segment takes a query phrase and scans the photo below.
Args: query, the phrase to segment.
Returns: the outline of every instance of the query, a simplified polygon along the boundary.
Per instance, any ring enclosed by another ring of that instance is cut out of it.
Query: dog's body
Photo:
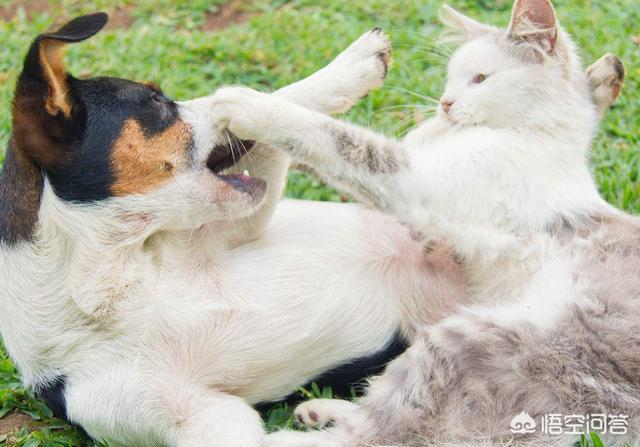
[[[423,259],[408,230],[393,220],[355,206],[287,201],[273,214],[283,186],[288,160],[284,154],[259,145],[237,165],[231,144],[244,144],[217,130],[209,114],[210,97],[178,104],[166,98],[156,86],[109,78],[77,80],[65,72],[61,52],[66,43],[87,39],[102,27],[107,18],[99,14],[74,20],[56,33],[39,36],[32,45],[19,80],[14,103],[14,126],[0,183],[0,283],[0,328],[6,348],[18,365],[26,386],[38,392],[58,415],[82,426],[90,435],[116,445],[228,446],[261,446],[263,436],[261,420],[250,404],[282,398],[299,386],[333,368],[385,350],[398,332],[410,333],[407,316],[411,311],[394,297],[408,297],[414,305],[423,297],[434,297],[433,314],[453,309],[456,269],[444,273]],[[377,29],[362,37],[324,70],[278,92],[280,96],[327,113],[344,110],[383,81],[388,62],[389,42]],[[235,173],[247,169],[262,180],[243,174],[223,174],[233,164]]]
[[[68,238],[42,234],[50,244],[47,257],[36,257],[30,247],[12,253],[11,262],[2,262],[3,272],[14,273],[12,263],[28,266],[20,274],[2,282],[7,285],[1,323],[8,350],[20,366],[26,384],[39,390],[65,385],[66,416],[98,438],[106,438],[116,445],[166,444],[166,439],[157,439],[157,428],[168,430],[188,422],[207,400],[220,398],[221,414],[211,415],[211,422],[238,419],[238,432],[230,431],[225,445],[246,445],[247,426],[250,421],[256,431],[261,427],[257,418],[245,403],[224,394],[243,397],[249,404],[283,397],[305,382],[338,365],[383,349],[400,326],[400,313],[392,298],[400,291],[393,288],[420,253],[411,253],[411,241],[403,228],[372,213],[336,204],[312,204],[291,201],[283,203],[260,239],[235,248],[222,248],[202,231],[188,238],[169,238],[152,242],[163,247],[134,263],[128,259],[127,270],[118,275],[107,275],[124,254],[108,244],[92,246],[82,258],[55,256],[67,250]],[[81,296],[95,296],[107,288],[114,301],[88,315],[67,298],[70,283],[82,289]],[[327,217],[335,219],[337,234],[326,233]],[[43,200],[43,208],[58,200],[48,190]],[[62,277],[59,271],[68,267],[76,277]],[[102,268],[106,269],[102,280],[89,278]],[[45,284],[60,294],[41,293]],[[164,258],[155,267],[151,256]],[[87,272],[73,265],[89,267]],[[218,433],[212,442],[222,441]],[[210,436],[204,430],[198,436]],[[413,274],[420,277],[420,267]]]

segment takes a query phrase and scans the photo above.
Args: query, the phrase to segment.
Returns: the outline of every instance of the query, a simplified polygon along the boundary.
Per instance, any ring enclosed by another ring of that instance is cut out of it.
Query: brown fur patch
[[[71,105],[68,99],[68,93],[69,89],[66,80],[66,73],[63,60],[66,43],[55,40],[45,39],[40,43],[39,52],[40,59],[43,69],[43,73],[49,87],[49,95],[46,100],[45,107],[50,114],[55,115],[61,111],[66,117],[70,117],[71,113]]]
[[[111,189],[114,195],[120,196],[151,191],[165,184],[172,178],[174,169],[186,167],[188,161],[187,152],[191,144],[192,138],[190,130],[184,122],[179,120],[166,130],[154,136],[146,137],[138,121],[131,119],[126,121],[122,131],[113,148],[111,159],[115,180]]]

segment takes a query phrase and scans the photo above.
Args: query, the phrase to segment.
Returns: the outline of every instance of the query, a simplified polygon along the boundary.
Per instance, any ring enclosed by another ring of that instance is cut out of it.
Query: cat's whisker
[[[403,34],[409,36],[413,36],[417,37],[420,41],[422,43],[426,42],[432,44],[443,44],[441,34],[443,33],[439,32],[423,33],[424,32],[402,29],[397,29],[398,34]],[[393,32],[393,30],[389,28],[388,32]]]
[[[386,111],[392,110],[396,110],[401,109],[399,110],[408,109],[420,109],[424,110],[435,107],[429,105],[429,106],[422,104],[402,104],[400,105],[394,105],[383,107],[374,111],[373,114],[380,113]]]
[[[416,117],[412,114],[408,114],[410,115],[403,119],[398,122],[393,126],[392,127],[392,131],[397,134],[407,130],[407,128],[413,127],[413,125],[418,124],[415,119]]]
[[[439,100],[432,97],[427,96],[410,90],[399,87],[391,86],[385,86],[382,88],[387,89],[389,89],[399,91],[405,93],[410,94],[417,97],[435,104],[439,104]]]
[[[426,44],[422,43],[418,43],[420,44],[408,45],[406,46],[415,49],[420,49],[424,50],[437,51],[443,54],[451,55],[453,52],[451,49],[443,45],[438,44],[434,43],[428,43]]]
[[[395,44],[394,46],[398,48],[405,48],[413,50],[427,51],[432,52],[436,52],[444,56],[449,57],[453,54],[453,49],[441,43],[419,43],[415,44]]]
[[[448,63],[448,59],[442,58],[438,56],[434,55],[429,55],[429,57],[422,57],[408,60],[407,63],[409,64],[428,63],[432,65],[442,66],[446,66]]]

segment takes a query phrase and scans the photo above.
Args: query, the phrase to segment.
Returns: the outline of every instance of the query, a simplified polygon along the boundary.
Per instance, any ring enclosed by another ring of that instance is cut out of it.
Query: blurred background
[[[72,73],[78,77],[105,75],[158,82],[173,99],[187,99],[207,94],[223,84],[245,84],[264,91],[276,89],[311,73],[328,62],[362,33],[376,25],[382,26],[394,43],[394,66],[384,87],[365,98],[345,118],[399,136],[434,113],[432,99],[439,97],[444,83],[446,62],[452,49],[437,42],[441,27],[437,19],[441,0],[84,0],[0,0],[0,165],[10,131],[10,110],[14,83],[31,40],[37,35],[79,14],[104,10],[110,14],[111,19],[107,29],[84,43],[71,46],[67,58]],[[627,82],[619,100],[602,124],[592,152],[592,165],[602,193],[609,202],[632,212],[640,212],[640,184],[637,179],[640,165],[640,0],[554,0],[561,23],[572,34],[582,50],[585,66],[611,51],[623,60],[627,68]],[[66,446],[92,445],[80,434],[50,417],[50,412],[38,401],[33,399],[20,387],[18,373],[0,347],[0,446]],[[509,19],[512,0],[448,0],[451,5],[480,20],[504,26]],[[349,199],[306,175],[293,171],[289,177],[288,196],[307,199],[344,201]],[[290,422],[288,408],[278,407],[267,415],[270,429]],[[316,395],[330,391],[316,389],[308,392]]]

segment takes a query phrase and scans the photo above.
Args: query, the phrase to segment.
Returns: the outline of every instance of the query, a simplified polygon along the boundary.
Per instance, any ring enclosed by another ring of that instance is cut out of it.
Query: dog
[[[464,283],[456,266],[447,256],[426,258],[406,228],[391,219],[357,205],[280,201],[289,160],[281,151],[237,140],[216,126],[211,113],[212,97],[174,103],[157,85],[113,78],[75,79],[65,68],[63,54],[66,45],[90,38],[104,27],[108,17],[101,13],[76,18],[56,32],[39,35],[29,49],[15,92],[12,131],[0,183],[0,330],[7,350],[18,366],[25,386],[40,395],[55,413],[114,446],[135,445],[250,447],[262,445],[265,435],[255,404],[281,399],[301,385],[324,375],[346,389],[361,376],[373,374],[401,350],[416,324],[441,318],[454,311]],[[276,93],[294,102],[327,113],[343,111],[383,82],[390,62],[390,43],[378,28],[362,36],[324,69]]]
[[[89,435],[114,445],[225,446],[259,446],[264,436],[261,419],[251,405],[277,400],[328,372],[333,383],[347,385],[363,375],[374,373],[392,356],[402,351],[403,311],[394,296],[431,296],[440,279],[430,272],[408,231],[396,222],[354,205],[285,202],[273,214],[283,189],[288,158],[273,149],[235,140],[212,122],[210,97],[175,103],[155,84],[112,78],[75,79],[66,70],[62,56],[66,45],[90,38],[106,24],[107,15],[100,13],[76,18],[57,31],[37,36],[29,50],[15,91],[12,132],[0,181],[0,328],[6,348],[18,366],[25,386],[40,395],[56,414],[84,428]],[[383,81],[390,61],[390,43],[379,29],[369,31],[322,70],[276,93],[325,113],[344,111]]]

